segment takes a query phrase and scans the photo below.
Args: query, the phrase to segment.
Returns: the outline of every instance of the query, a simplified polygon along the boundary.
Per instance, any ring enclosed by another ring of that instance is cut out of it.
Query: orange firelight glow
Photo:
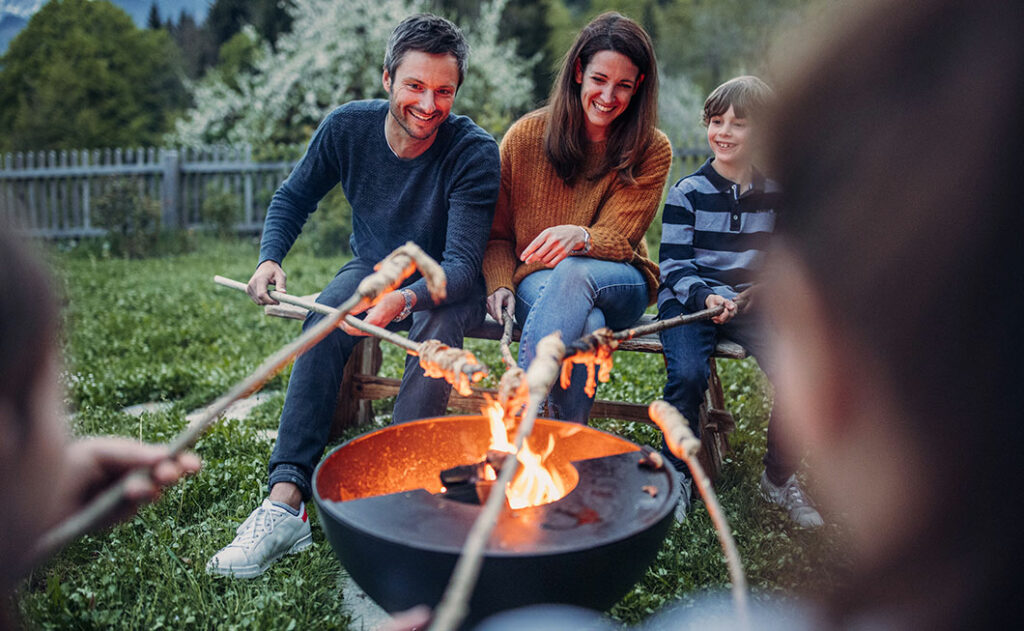
[[[540,454],[530,448],[528,439],[524,444],[518,455],[519,467],[513,480],[509,485],[507,492],[508,504],[513,510],[546,504],[562,498],[572,484],[565,480],[555,467],[548,466],[547,458],[555,448],[554,436],[549,436],[548,444]],[[499,402],[490,399],[483,410],[491,426],[491,443],[489,449],[509,453],[514,453],[514,446],[509,437],[510,428],[505,427],[505,411]],[[493,470],[488,464],[486,478],[495,479]]]

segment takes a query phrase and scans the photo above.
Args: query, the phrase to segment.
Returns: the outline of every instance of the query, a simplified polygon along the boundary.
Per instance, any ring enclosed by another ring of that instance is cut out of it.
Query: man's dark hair
[[[469,45],[460,29],[447,19],[431,14],[416,14],[407,18],[395,27],[388,40],[383,67],[392,78],[407,52],[416,51],[432,54],[452,54],[457,62],[459,74],[459,87],[463,81],[468,67]]]

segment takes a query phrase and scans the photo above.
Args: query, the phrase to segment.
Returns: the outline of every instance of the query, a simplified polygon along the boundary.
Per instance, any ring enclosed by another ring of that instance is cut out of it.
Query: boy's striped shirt
[[[698,171],[680,180],[669,191],[663,213],[662,236],[659,259],[661,284],[658,297],[659,309],[666,300],[677,299],[690,313],[704,308],[706,297],[713,292],[731,299],[754,281],[775,225],[776,213],[781,196],[781,188],[755,170],[752,188],[741,194],[737,185],[715,172],[710,158]]]

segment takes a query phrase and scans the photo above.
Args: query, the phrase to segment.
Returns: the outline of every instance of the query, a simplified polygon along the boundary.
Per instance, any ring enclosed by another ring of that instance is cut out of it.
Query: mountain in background
[[[0,0],[0,54],[6,52],[9,43],[25,25],[30,17],[44,5],[47,0]],[[212,0],[159,0],[157,4],[162,22],[168,19],[176,22],[182,11],[190,13],[199,25],[205,20]],[[114,4],[120,7],[129,14],[139,27],[146,27],[153,0],[109,0]]]

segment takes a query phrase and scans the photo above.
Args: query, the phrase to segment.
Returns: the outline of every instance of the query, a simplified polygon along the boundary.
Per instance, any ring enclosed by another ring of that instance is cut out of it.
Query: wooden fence
[[[29,235],[48,238],[64,238],[102,235],[106,230],[96,225],[94,212],[98,201],[120,181],[131,181],[141,196],[160,202],[163,227],[194,228],[211,224],[211,218],[204,215],[205,202],[213,196],[229,194],[230,203],[237,203],[235,230],[256,232],[261,229],[265,212],[274,191],[287,176],[295,161],[254,162],[250,147],[212,147],[208,148],[155,148],[33,152],[0,155],[0,218],[26,231]],[[707,147],[689,146],[677,148],[670,184],[677,178],[694,171],[708,153]],[[301,148],[294,148],[293,155],[300,156]]]
[[[96,203],[119,181],[128,181],[138,186],[139,195],[160,202],[163,227],[194,228],[211,222],[204,214],[204,202],[212,196],[229,194],[228,199],[238,205],[235,228],[240,231],[255,231],[261,228],[266,207],[273,193],[290,171],[294,161],[254,162],[250,147],[209,147],[205,148],[154,148],[32,152],[0,155],[0,216],[34,236],[57,238],[102,235],[105,231],[95,224]]]

